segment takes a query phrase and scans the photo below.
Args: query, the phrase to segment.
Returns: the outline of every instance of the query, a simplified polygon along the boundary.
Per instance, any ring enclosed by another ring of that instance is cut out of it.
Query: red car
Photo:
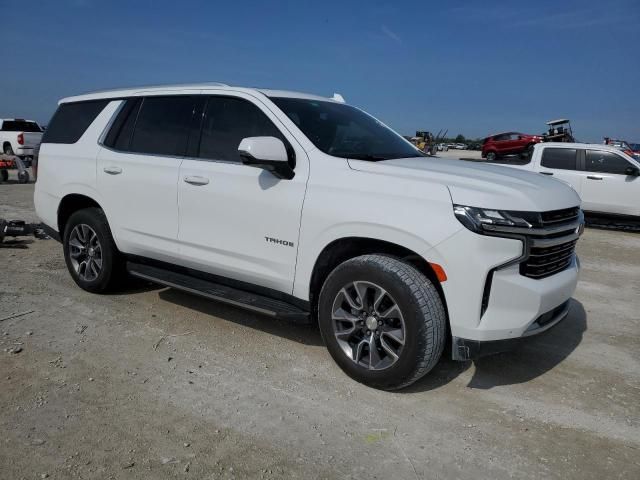
[[[490,136],[484,139],[482,149],[482,157],[490,161],[494,160],[501,156],[512,154],[521,154],[526,153],[531,154],[534,145],[542,141],[544,137],[537,135],[531,135],[515,132],[507,132]]]

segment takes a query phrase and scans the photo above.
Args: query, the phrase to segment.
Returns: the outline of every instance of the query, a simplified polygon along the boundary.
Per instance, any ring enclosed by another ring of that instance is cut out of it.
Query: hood
[[[454,204],[495,209],[527,211],[547,211],[579,206],[581,201],[577,193],[566,183],[537,173],[485,163],[421,157],[374,162],[348,160],[352,169],[415,180],[419,179],[427,183],[443,184],[448,187]]]

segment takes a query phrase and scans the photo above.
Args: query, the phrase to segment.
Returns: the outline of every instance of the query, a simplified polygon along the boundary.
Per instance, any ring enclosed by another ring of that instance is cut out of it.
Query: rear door
[[[581,193],[583,173],[579,171],[578,164],[580,149],[572,148],[550,147],[543,147],[540,162],[539,173],[550,176],[562,180],[571,185],[578,194]]]
[[[180,171],[178,187],[179,209],[179,234],[181,260],[188,266],[211,273],[288,293],[292,292],[295,270],[302,205],[309,171],[308,160],[305,152],[269,108],[258,99],[248,94],[224,91],[224,95],[210,95],[205,106],[201,131],[194,156],[183,161]],[[290,180],[279,179],[262,169],[242,164],[237,149],[243,137],[272,136],[284,141],[295,161],[295,177]]]
[[[585,172],[582,187],[583,209],[589,211],[614,214],[633,215],[640,215],[640,177],[626,175],[625,170],[630,167],[637,166],[621,155],[613,152],[601,150],[587,150],[585,160]]]
[[[177,251],[178,216],[177,197],[177,184],[180,165],[186,153],[192,119],[198,96],[188,91],[178,95],[171,93],[128,99],[122,107],[104,141],[104,147],[99,153],[97,171],[98,188],[105,202],[104,206],[117,243],[120,249],[128,253],[169,261],[175,258]]]

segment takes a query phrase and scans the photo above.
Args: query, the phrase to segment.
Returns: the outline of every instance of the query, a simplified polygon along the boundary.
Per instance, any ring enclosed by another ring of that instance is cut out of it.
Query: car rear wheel
[[[497,155],[496,152],[491,151],[487,153],[486,157],[487,161],[494,161],[497,159]]]
[[[3,150],[4,154],[12,156],[14,155],[14,153],[11,145],[7,143],[6,145],[5,143]]]
[[[78,286],[87,291],[95,293],[101,293],[112,289],[118,285],[124,276],[124,262],[115,245],[104,212],[98,208],[86,208],[73,213],[67,222],[64,232],[63,241],[64,254],[67,267],[72,277]]]
[[[338,266],[328,277],[320,293],[318,308],[320,330],[331,356],[347,375],[360,382],[378,389],[393,390],[408,386],[429,372],[440,359],[445,344],[446,318],[443,303],[435,287],[427,277],[410,265],[398,259],[383,255],[364,255],[347,261]]]

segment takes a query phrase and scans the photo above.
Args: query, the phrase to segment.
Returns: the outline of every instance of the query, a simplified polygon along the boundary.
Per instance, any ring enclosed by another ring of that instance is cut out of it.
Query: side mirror
[[[628,176],[634,176],[636,177],[640,176],[640,169],[634,166],[630,166],[625,169],[625,174]]]
[[[284,179],[292,179],[295,173],[290,164],[285,145],[279,138],[264,136],[262,137],[246,137],[239,144],[238,151],[244,165],[253,166],[264,169],[272,173],[276,177]]]

